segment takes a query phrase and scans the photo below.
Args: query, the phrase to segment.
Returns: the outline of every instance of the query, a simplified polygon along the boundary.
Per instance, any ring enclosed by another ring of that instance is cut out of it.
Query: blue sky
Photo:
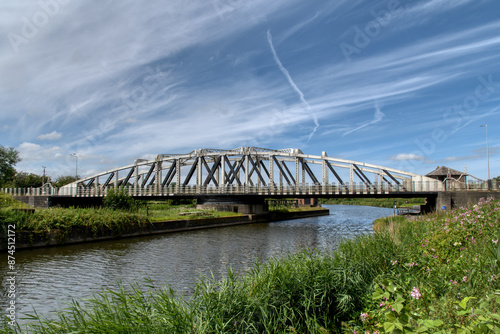
[[[498,127],[500,116],[500,2],[493,0],[442,0],[330,1],[260,0],[78,1],[56,0],[24,1],[4,0],[0,5],[0,145],[17,148],[23,159],[16,169],[41,174],[43,165],[52,177],[74,174],[75,160],[70,154],[77,153],[79,174],[85,176],[131,163],[138,158],[151,158],[162,153],[186,153],[199,148],[231,149],[245,145],[277,149],[296,148],[315,156],[326,150],[329,156],[371,163],[423,174],[445,165],[486,179],[486,129],[479,125],[488,124],[491,177],[500,175]]]

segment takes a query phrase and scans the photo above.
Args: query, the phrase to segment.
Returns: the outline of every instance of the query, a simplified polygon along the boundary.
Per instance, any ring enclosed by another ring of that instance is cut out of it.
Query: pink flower
[[[494,240],[493,238],[492,241],[494,244],[497,244],[499,240],[499,239]]]
[[[368,316],[369,315],[365,313],[361,313],[360,318],[362,322],[363,320],[363,322],[367,320]]]
[[[421,294],[418,288],[414,287],[413,288],[411,294],[412,298],[415,299],[419,299],[421,296]]]

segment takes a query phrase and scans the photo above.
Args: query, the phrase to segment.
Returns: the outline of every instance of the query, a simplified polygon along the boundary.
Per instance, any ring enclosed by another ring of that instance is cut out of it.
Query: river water
[[[16,311],[18,319],[25,313],[33,313],[34,308],[38,314],[49,315],[52,311],[65,308],[73,298],[79,300],[90,297],[104,288],[116,288],[119,282],[127,283],[143,283],[146,278],[151,279],[155,286],[169,285],[180,293],[188,295],[195,282],[202,276],[207,276],[212,273],[217,278],[223,277],[229,266],[239,273],[249,270],[257,260],[261,262],[274,257],[278,257],[307,248],[313,248],[326,251],[334,251],[341,239],[362,233],[371,233],[373,220],[393,214],[392,209],[357,206],[335,205],[325,205],[330,211],[330,215],[326,216],[269,223],[262,223],[193,231],[86,244],[31,250],[19,251],[15,252],[16,268]],[[0,267],[2,297],[0,301],[0,310],[5,314],[8,300],[6,293],[10,285],[7,281],[8,266],[6,253],[2,253]]]

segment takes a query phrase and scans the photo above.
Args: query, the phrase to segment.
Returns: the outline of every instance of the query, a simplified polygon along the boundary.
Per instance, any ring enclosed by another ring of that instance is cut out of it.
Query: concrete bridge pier
[[[197,197],[197,209],[210,209],[220,211],[227,211],[236,212],[242,214],[250,214],[254,215],[265,214],[269,212],[267,203],[266,203],[264,198],[248,196],[233,197],[229,196],[204,196],[200,197]]]
[[[465,207],[469,205],[477,204],[480,200],[482,198],[486,199],[492,197],[497,200],[500,199],[500,191],[443,191],[438,193],[435,206],[436,211],[445,211],[449,210],[453,208]]]

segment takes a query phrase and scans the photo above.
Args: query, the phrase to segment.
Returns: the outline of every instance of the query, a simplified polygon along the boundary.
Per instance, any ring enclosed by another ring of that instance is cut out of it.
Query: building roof
[[[467,176],[468,174],[464,172],[461,172],[445,166],[438,166],[435,170],[427,174],[426,176],[430,177],[435,176],[460,176],[462,175]]]

